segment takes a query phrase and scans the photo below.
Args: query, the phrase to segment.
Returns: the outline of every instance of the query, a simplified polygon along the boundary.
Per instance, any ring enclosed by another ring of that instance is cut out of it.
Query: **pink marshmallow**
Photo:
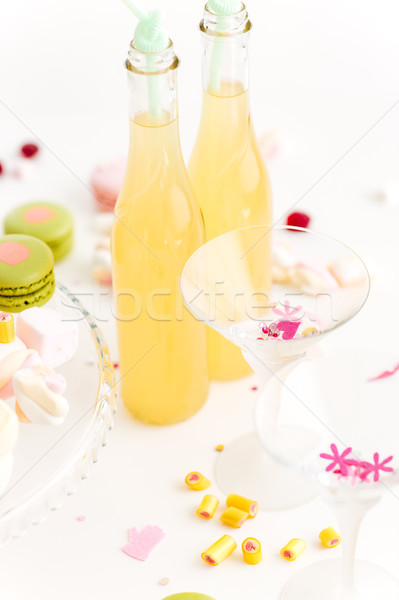
[[[71,359],[75,353],[78,345],[78,327],[75,322],[64,320],[62,316],[54,310],[43,307],[33,307],[22,312],[18,317],[16,327],[18,337],[25,343],[28,348],[36,350],[45,364],[53,368],[63,364]]]

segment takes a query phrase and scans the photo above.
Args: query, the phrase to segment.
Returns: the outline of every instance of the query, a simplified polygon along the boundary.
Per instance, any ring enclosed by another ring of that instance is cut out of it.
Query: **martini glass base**
[[[339,587],[341,570],[341,559],[331,559],[317,562],[301,570],[289,580],[280,596],[280,600],[375,600],[379,599],[388,600],[397,600],[399,596],[399,581],[390,573],[383,568],[370,562],[360,560],[355,562],[355,583],[356,591],[352,594],[346,595],[340,591]]]
[[[257,500],[261,510],[283,510],[303,505],[309,502],[319,494],[316,487],[304,481],[302,476],[298,476],[276,462],[265,452],[255,433],[249,433],[235,440],[225,447],[217,460],[215,469],[217,485],[226,494],[234,493]],[[279,434],[286,436],[290,443],[296,438],[309,440],[309,436],[304,435],[305,428],[286,426],[279,429]],[[315,436],[310,431],[310,439]]]

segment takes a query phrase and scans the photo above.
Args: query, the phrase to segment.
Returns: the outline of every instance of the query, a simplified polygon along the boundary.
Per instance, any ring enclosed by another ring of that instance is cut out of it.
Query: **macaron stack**
[[[55,288],[54,274],[53,270],[54,260],[51,250],[44,242],[30,235],[10,235],[0,236],[0,311],[19,312],[33,306],[40,306],[46,303],[52,296]]]
[[[50,248],[54,256],[54,260],[58,261],[65,257],[71,250],[73,242],[73,220],[70,212],[64,207],[55,203],[38,201],[19,206],[10,212],[5,219],[4,230],[6,234],[23,234],[35,237],[46,243]]]

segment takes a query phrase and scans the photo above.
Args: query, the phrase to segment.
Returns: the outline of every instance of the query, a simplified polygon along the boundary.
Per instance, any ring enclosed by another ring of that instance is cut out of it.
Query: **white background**
[[[282,148],[269,165],[274,191],[276,220],[294,204],[312,214],[314,228],[334,235],[357,250],[374,269],[371,297],[362,313],[328,340],[330,347],[359,346],[379,348],[398,354],[398,312],[399,192],[394,206],[377,203],[374,193],[399,183],[399,92],[398,0],[302,0],[247,0],[254,26],[251,43],[251,94],[254,122],[259,135],[271,128],[278,132]],[[133,422],[121,407],[111,440],[88,482],[42,525],[0,549],[0,598],[6,600],[25,598],[47,600],[129,598],[140,600],[160,600],[166,595],[181,591],[207,592],[218,600],[236,600],[250,593],[253,600],[275,600],[288,577],[299,568],[326,556],[317,544],[317,532],[336,521],[319,499],[303,508],[282,513],[262,514],[235,538],[253,535],[263,540],[264,560],[258,567],[248,567],[236,556],[214,570],[202,563],[199,553],[226,531],[217,522],[201,523],[192,514],[199,497],[183,487],[184,474],[195,468],[212,475],[215,444],[224,443],[251,429],[251,410],[255,395],[250,389],[254,379],[214,386],[206,407],[191,421],[174,427],[152,429]],[[0,215],[19,202],[43,198],[66,203],[75,213],[78,239],[72,256],[58,267],[57,276],[76,292],[92,289],[89,282],[93,200],[87,185],[91,171],[96,162],[127,152],[127,111],[124,57],[135,26],[134,18],[119,0],[2,0],[0,16],[0,163],[10,164],[22,142],[39,139],[42,150],[35,178],[28,182],[5,177],[0,178]],[[167,0],[168,29],[182,60],[179,84],[181,131],[185,157],[189,156],[201,109],[200,47],[197,26],[203,9],[201,0]],[[389,495],[366,519],[359,539],[359,555],[398,571],[399,500]],[[165,529],[167,537],[146,563],[141,563],[121,553],[129,527],[156,523]],[[279,559],[278,551],[292,536],[308,539],[308,551],[294,564]],[[107,334],[113,352],[116,348],[114,330],[95,297],[92,304]],[[161,576],[172,580],[165,589],[158,585]],[[83,524],[75,520],[80,513],[87,517]],[[165,5],[154,0],[152,7]]]

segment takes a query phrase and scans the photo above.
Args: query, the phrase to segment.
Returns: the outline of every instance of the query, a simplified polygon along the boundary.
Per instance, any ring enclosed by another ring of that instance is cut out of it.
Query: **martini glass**
[[[318,486],[322,496],[334,510],[338,519],[343,546],[343,559],[325,559],[301,570],[288,581],[281,595],[282,600],[374,600],[378,599],[397,600],[399,596],[399,581],[390,573],[376,564],[355,559],[356,542],[361,521],[368,510],[376,505],[384,493],[394,493],[399,483],[399,438],[397,430],[399,419],[399,366],[397,357],[363,350],[346,350],[300,364],[292,373],[279,372],[286,384],[277,390],[275,381],[270,380],[259,398],[255,414],[257,432],[266,451],[282,465]],[[297,437],[289,443],[281,444],[286,429],[292,422],[303,425],[303,431],[312,432],[313,446],[296,429]],[[334,461],[320,457],[320,454],[341,454],[348,446],[353,450],[346,455],[346,475],[339,464],[327,472],[326,468]],[[270,417],[274,412],[270,398],[276,399],[275,393],[280,394],[281,402],[278,425],[270,427]],[[375,462],[382,464],[383,469],[375,467]],[[301,447],[307,447],[306,453],[301,451]]]
[[[366,300],[369,290],[369,278],[366,268],[360,259],[350,248],[330,237],[304,229],[289,227],[272,228],[266,225],[239,229],[214,238],[199,248],[186,264],[182,272],[181,287],[185,303],[196,318],[203,321],[241,349],[246,360],[255,371],[263,385],[284,367],[292,368],[307,356],[310,348],[327,334],[352,318],[360,309]],[[235,492],[256,499],[262,509],[278,510],[306,503],[317,494],[317,489],[295,473],[289,473],[265,453],[255,433],[251,432],[228,444],[216,462],[216,479],[219,486],[225,493]],[[348,266],[353,279],[344,286],[339,285],[326,268],[337,261]],[[274,404],[275,414],[269,417],[276,423],[278,416],[278,405]],[[296,425],[286,432],[289,437],[295,435]]]

